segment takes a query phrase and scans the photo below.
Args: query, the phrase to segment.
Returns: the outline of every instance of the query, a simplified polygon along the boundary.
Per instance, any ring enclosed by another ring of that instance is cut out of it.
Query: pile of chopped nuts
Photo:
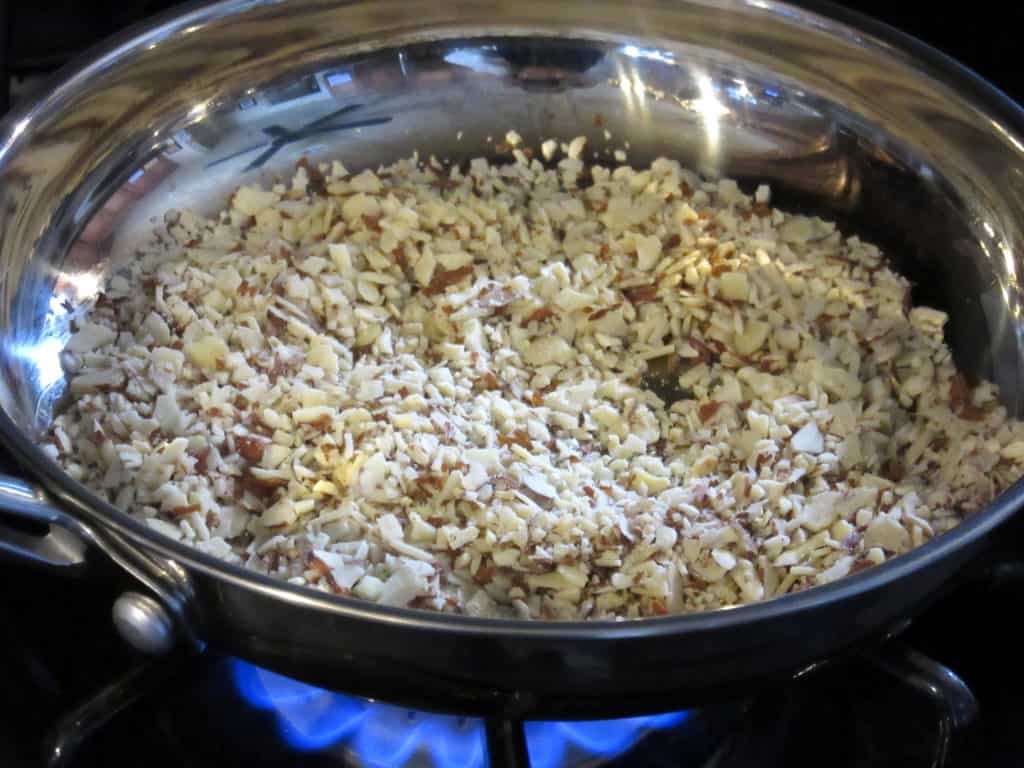
[[[708,181],[664,158],[644,170],[583,164],[584,140],[544,143],[537,159],[513,131],[505,140],[515,160],[497,165],[479,158],[460,168],[414,157],[373,172],[301,163],[289,184],[238,188],[228,210],[209,220],[189,212],[169,212],[164,235],[107,286],[64,350],[70,395],[53,424],[47,450],[68,472],[159,532],[211,555],[298,584],[387,604],[483,616],[558,619],[630,618],[711,609],[762,600],[840,579],[918,546],[982,507],[1023,473],[1024,425],[1008,418],[992,383],[967,384],[943,342],[944,312],[909,305],[909,282],[890,271],[878,249],[822,220],[774,210],[765,185],[748,196],[732,180]],[[682,397],[664,403],[644,381],[653,370],[672,379]]]

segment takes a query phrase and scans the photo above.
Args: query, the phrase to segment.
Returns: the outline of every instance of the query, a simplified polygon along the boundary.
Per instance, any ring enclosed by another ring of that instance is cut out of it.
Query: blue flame
[[[689,716],[687,710],[659,715],[624,719],[593,721],[532,721],[525,724],[527,745],[531,768],[556,768],[562,764],[569,745],[572,744],[592,755],[607,758],[613,757],[629,749],[648,731],[669,729],[683,722]]]
[[[232,664],[235,684],[243,698],[256,708],[271,711],[276,715],[281,737],[291,748],[302,751],[314,751],[340,744],[352,750],[362,765],[378,768],[398,768],[418,753],[427,753],[438,768],[485,768],[488,764],[483,720],[423,713],[334,693],[299,682],[236,659]],[[617,720],[560,722],[532,721],[524,724],[531,768],[555,768],[563,764],[572,748],[590,757],[609,758],[622,753],[636,743],[647,731],[672,728],[687,718],[687,711]]]

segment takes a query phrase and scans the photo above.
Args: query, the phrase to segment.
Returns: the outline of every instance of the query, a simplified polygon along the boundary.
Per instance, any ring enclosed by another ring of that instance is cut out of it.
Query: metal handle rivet
[[[168,651],[174,644],[173,624],[166,610],[155,599],[139,593],[129,591],[119,596],[113,606],[112,614],[115,626],[120,636],[135,649],[150,654],[160,654]]]

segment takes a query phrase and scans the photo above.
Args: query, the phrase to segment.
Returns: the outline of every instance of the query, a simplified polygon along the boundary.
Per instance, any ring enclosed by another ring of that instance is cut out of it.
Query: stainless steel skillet
[[[820,212],[883,244],[918,285],[918,299],[950,310],[949,340],[962,367],[998,382],[1012,412],[1020,413],[1022,381],[1020,250],[1024,241],[1024,115],[1006,97],[933,50],[890,30],[840,11],[756,0],[675,0],[453,3],[234,0],[186,10],[125,34],[59,76],[47,93],[0,125],[0,435],[23,463],[25,480],[6,478],[0,487],[4,516],[45,522],[51,533],[38,537],[10,524],[0,529],[0,548],[58,568],[82,562],[85,541],[137,577],[147,600],[122,603],[120,617],[143,644],[206,644],[323,685],[412,701],[427,687],[463,710],[513,706],[535,714],[657,707],[659,694],[700,697],[802,667],[904,621],[954,578],[1021,503],[1020,483],[954,531],[888,564],[829,586],[736,610],[622,623],[539,623],[500,622],[388,608],[308,591],[223,564],[154,533],[86,490],[45,457],[37,444],[63,387],[58,358],[71,318],[171,207],[216,209],[239,181],[287,172],[299,157],[341,156],[354,169],[409,154],[415,148],[458,159],[488,151],[486,139],[513,127],[529,141],[585,133],[602,145],[604,129],[631,145],[631,162],[668,154],[707,173],[771,182],[781,205]]]

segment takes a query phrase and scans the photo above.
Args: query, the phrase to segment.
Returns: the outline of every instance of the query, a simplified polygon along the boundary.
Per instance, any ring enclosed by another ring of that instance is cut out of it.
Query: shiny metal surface
[[[938,731],[931,763],[932,768],[971,763],[976,754],[971,751],[972,740],[978,737],[979,704],[970,688],[954,670],[896,640],[868,657],[899,682],[909,686],[930,700],[935,708]]]
[[[93,525],[67,512],[50,493],[21,479],[0,474],[0,510],[15,517],[48,527],[48,534],[38,537],[0,524],[0,551],[39,564],[57,567],[79,567],[85,565],[87,548],[91,547],[101,552],[159,598],[162,612],[171,619],[186,646],[192,649],[200,649],[204,646],[195,629],[195,610],[191,584],[187,573],[177,564],[125,540],[122,535],[106,527]]]
[[[355,689],[409,691],[426,682],[450,688],[452,698],[484,708],[494,690],[533,707],[562,695],[596,703],[607,689],[623,694],[712,686],[726,678],[794,669],[908,615],[949,578],[1022,500],[1020,483],[955,531],[908,555],[834,585],[731,611],[620,624],[498,623],[379,607],[283,584],[221,564],[155,534],[73,482],[35,446],[64,387],[58,355],[73,319],[174,206],[216,211],[239,182],[289,174],[298,158],[341,158],[352,171],[417,151],[455,162],[484,153],[511,127],[529,142],[586,134],[600,161],[626,141],[634,165],[665,153],[706,173],[772,183],[775,203],[826,215],[886,248],[899,267],[916,282],[915,299],[950,310],[949,341],[962,368],[997,381],[1012,412],[1023,413],[1020,264],[1024,237],[1024,122],[1019,109],[999,93],[939,54],[903,36],[830,7],[819,11],[769,0],[599,0],[421,3],[405,0],[231,0],[168,17],[113,43],[55,84],[49,95],[0,124],[0,433],[69,517],[144,556],[151,590],[195,612],[189,624],[210,641],[294,674]]]
[[[57,523],[67,516],[48,502],[45,493],[17,478],[10,478],[0,475],[0,508],[15,517],[39,524],[39,534],[5,524],[0,516],[0,552],[40,565],[49,567],[78,570],[85,565],[87,545],[85,541]]]
[[[165,609],[154,599],[136,592],[129,591],[119,596],[114,603],[112,609],[112,616],[115,627],[119,634],[129,645],[142,652],[152,654],[162,654],[168,652],[174,645],[174,626],[171,618]]]
[[[186,665],[194,666],[194,660],[188,654],[179,654],[170,658],[162,657],[151,659],[131,669],[123,675],[92,695],[61,718],[47,737],[42,756],[46,768],[68,768],[79,763],[79,750],[95,734],[114,718],[142,699],[166,690],[166,686],[177,676],[186,671]]]

